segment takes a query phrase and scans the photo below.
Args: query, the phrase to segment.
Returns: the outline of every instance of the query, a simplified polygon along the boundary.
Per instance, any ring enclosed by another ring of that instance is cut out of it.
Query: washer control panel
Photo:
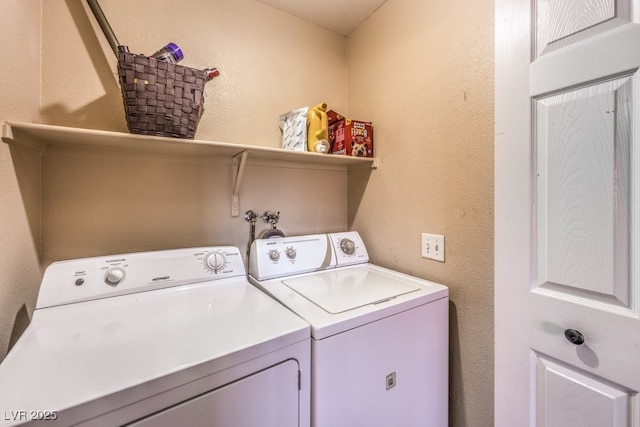
[[[239,248],[221,245],[220,247],[205,247],[149,252],[135,253],[58,262],[51,264],[45,272],[35,308],[48,307],[145,291],[207,281],[237,277],[245,277],[246,272]]]
[[[273,239],[259,239],[254,241],[251,247],[249,262],[249,274],[256,279],[263,280],[328,269],[338,266],[362,263],[368,262],[368,253],[358,233],[354,231],[350,232],[298,236]]]
[[[335,267],[335,257],[332,252],[329,240],[326,234],[311,235],[255,240],[250,248],[249,267],[250,274],[263,279],[331,268]]]

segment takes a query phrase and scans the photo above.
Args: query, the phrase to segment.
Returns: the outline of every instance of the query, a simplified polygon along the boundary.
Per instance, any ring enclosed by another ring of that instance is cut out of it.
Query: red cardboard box
[[[333,153],[333,148],[335,141],[335,130],[339,121],[344,121],[345,117],[339,114],[332,110],[327,111],[328,125],[328,135],[330,147],[329,154]]]
[[[329,124],[329,141],[331,145],[331,154],[339,154],[351,156],[368,157],[373,157],[373,127],[371,122],[366,122],[347,119],[332,111],[327,112]]]

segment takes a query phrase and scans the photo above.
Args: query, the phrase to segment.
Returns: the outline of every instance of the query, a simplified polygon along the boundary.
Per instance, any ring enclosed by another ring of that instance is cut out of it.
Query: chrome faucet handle
[[[253,211],[251,210],[247,210],[244,216],[245,220],[251,223],[255,223],[257,220],[258,215]]]
[[[279,216],[280,212],[274,213],[270,211],[265,211],[262,216],[263,221],[272,225],[272,228],[275,228],[277,223],[278,223],[280,215]]]

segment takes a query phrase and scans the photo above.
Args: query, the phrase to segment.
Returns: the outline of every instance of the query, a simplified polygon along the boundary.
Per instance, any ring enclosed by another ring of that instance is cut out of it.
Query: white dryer
[[[448,290],[445,286],[370,264],[364,243],[357,232],[312,235],[254,241],[250,252],[249,277],[252,282],[311,324],[312,341],[312,427],[363,427],[414,426],[445,427],[448,423]]]
[[[99,257],[53,263],[45,272],[32,321],[0,366],[0,425],[121,426],[308,426],[310,418],[310,336],[309,325],[249,283],[239,250],[234,247],[206,247]]]

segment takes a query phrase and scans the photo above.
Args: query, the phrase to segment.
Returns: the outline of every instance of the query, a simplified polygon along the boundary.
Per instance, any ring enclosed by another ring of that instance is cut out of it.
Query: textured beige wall
[[[75,149],[73,153],[56,153],[45,158],[43,170],[43,261],[45,265],[56,260],[129,252],[224,244],[237,245],[244,253],[249,239],[249,225],[242,216],[249,208],[261,214],[266,210],[281,211],[279,228],[290,235],[346,229],[346,172],[342,170],[297,170],[282,164],[275,167],[249,163],[245,169],[240,194],[240,216],[231,218],[231,165],[228,159],[206,158],[174,158],[126,153],[107,153],[90,150],[80,153]],[[309,192],[309,182],[321,182],[329,188]],[[270,227],[261,220],[256,225],[258,233]]]
[[[451,351],[451,426],[493,426],[493,86],[493,0],[453,2],[447,1],[389,0],[348,38],[348,111],[350,118],[374,121],[375,155],[380,159],[380,168],[372,173],[365,188],[365,178],[354,176],[350,186],[349,227],[360,230],[365,239],[373,262],[448,285],[450,289]],[[422,259],[420,253],[420,232],[445,234],[446,263]]]
[[[38,154],[28,149],[12,147],[0,142],[0,361],[7,350],[25,328],[33,309],[40,279],[40,270],[37,246],[40,236],[40,189],[40,158]],[[3,64],[0,68],[0,122],[6,120],[37,121],[40,98],[40,77],[41,8],[40,1],[4,0],[2,4],[3,23],[0,27],[0,39],[5,49]]]

